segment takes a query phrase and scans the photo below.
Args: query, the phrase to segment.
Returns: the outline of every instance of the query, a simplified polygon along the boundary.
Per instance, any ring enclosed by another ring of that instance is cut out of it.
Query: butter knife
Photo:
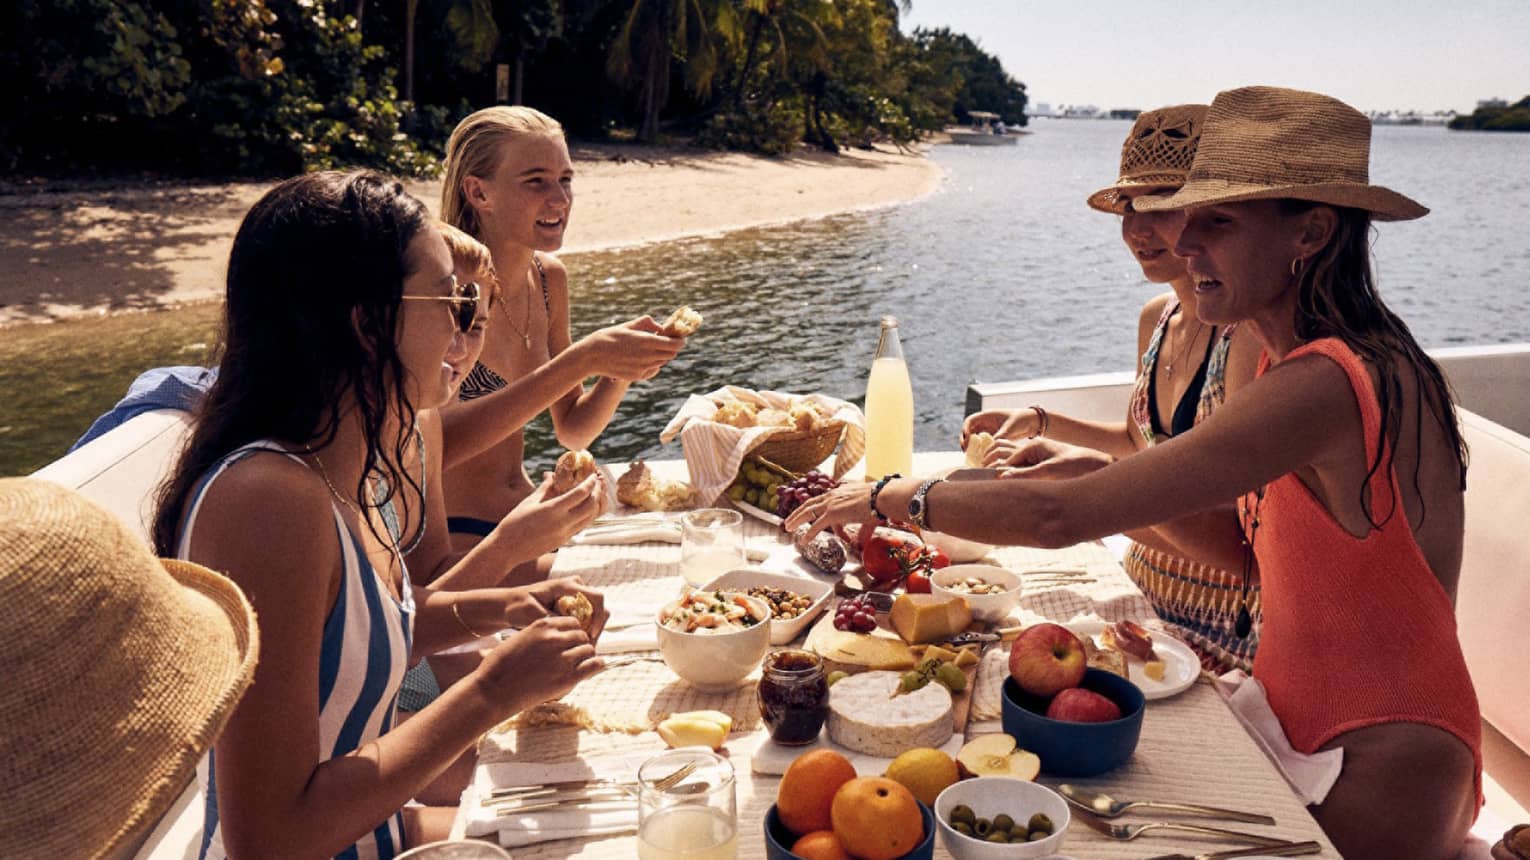
[[[1278,845],[1236,849],[1193,855],[1175,853],[1155,856],[1147,860],[1229,860],[1233,858],[1257,856],[1293,856],[1319,853],[1322,849],[1320,844],[1314,841],[1303,841]]]

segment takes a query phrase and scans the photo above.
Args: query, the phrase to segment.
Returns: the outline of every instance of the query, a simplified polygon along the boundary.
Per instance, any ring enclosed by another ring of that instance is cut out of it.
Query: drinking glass
[[[647,760],[638,770],[638,809],[639,815],[638,860],[734,860],[737,854],[737,817],[734,770],[728,760],[705,748],[683,748],[661,754]],[[675,784],[661,788],[656,783],[686,767],[694,768]]]
[[[714,508],[691,511],[682,516],[681,575],[691,586],[700,587],[726,572],[747,566],[741,513],[735,510]]]

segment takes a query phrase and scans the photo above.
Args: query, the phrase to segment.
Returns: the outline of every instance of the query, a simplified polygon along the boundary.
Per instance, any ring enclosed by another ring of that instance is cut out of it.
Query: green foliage
[[[914,39],[926,56],[936,80],[956,82],[951,109],[957,120],[965,122],[970,111],[983,110],[998,113],[1006,123],[1024,125],[1029,121],[1024,111],[1028,100],[1024,85],[1010,77],[996,58],[986,53],[966,35],[952,32],[947,28],[932,30],[920,28],[914,32]]]
[[[1449,123],[1449,128],[1457,130],[1518,131],[1530,131],[1530,95],[1507,107],[1479,108],[1470,115],[1457,116]]]
[[[700,129],[696,138],[697,144],[708,148],[751,151],[775,155],[786,154],[793,150],[802,139],[804,131],[804,114],[800,98],[777,101],[747,110],[723,109],[714,114]]]

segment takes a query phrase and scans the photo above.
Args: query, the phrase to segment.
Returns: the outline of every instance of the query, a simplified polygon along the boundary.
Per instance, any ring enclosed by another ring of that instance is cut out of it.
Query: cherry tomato
[[[916,571],[908,574],[905,583],[905,588],[908,593],[926,594],[931,593],[931,585],[930,578],[924,573]]]

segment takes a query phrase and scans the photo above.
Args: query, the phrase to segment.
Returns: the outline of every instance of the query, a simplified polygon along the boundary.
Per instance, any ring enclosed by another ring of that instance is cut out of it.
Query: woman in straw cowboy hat
[[[546,410],[560,443],[572,450],[586,448],[605,429],[632,382],[651,378],[686,345],[684,338],[660,335],[660,325],[647,316],[601,329],[577,341],[571,340],[568,277],[563,264],[550,253],[561,247],[573,203],[573,169],[561,125],[551,117],[525,106],[498,106],[474,112],[459,123],[448,142],[441,217],[489,246],[505,292],[496,327],[454,404],[443,411],[450,463],[446,476],[453,532],[460,547],[470,547],[491,533],[504,514],[536,488],[524,469],[524,425]],[[600,377],[588,390],[583,380]]]
[[[1480,804],[1480,724],[1475,695],[1456,636],[1452,605],[1462,553],[1465,452],[1442,373],[1374,290],[1367,234],[1371,221],[1418,218],[1425,207],[1368,181],[1369,123],[1365,115],[1330,97],[1284,89],[1253,87],[1220,93],[1212,104],[1193,168],[1183,188],[1164,199],[1133,201],[1143,211],[1186,210],[1176,248],[1195,280],[1200,318],[1219,325],[1240,321],[1260,337],[1269,369],[1189,433],[1077,478],[1053,481],[1020,480],[931,482],[902,479],[880,486],[846,486],[803,506],[786,525],[814,522],[814,528],[880,515],[911,516],[941,531],[988,542],[1056,546],[1162,522],[1187,553],[1261,580],[1265,623],[1253,673],[1294,750],[1344,762],[1335,782],[1307,786],[1317,818],[1345,858],[1454,857]],[[1216,516],[1217,506],[1238,499],[1240,517]]]
[[[1170,251],[1178,231],[1176,214],[1136,212],[1132,199],[1177,190],[1185,181],[1201,136],[1207,105],[1170,106],[1140,114],[1123,143],[1118,182],[1089,196],[1087,204],[1096,210],[1121,215],[1121,236],[1149,283],[1170,285],[1171,290],[1146,302],[1139,317],[1137,349],[1141,359],[1125,422],[1092,422],[1034,407],[980,411],[965,420],[961,439],[964,450],[973,434],[987,432],[996,438],[984,461],[985,466],[1017,467],[1016,475],[1051,478],[1073,476],[1186,432],[1222,404],[1228,394],[1252,379],[1261,348],[1252,334],[1235,323],[1210,326],[1198,318],[1195,286],[1182,260]],[[1216,673],[1251,668],[1258,636],[1236,636],[1235,623],[1240,606],[1236,575],[1180,556],[1171,542],[1146,529],[1134,534],[1123,565],[1173,633],[1195,650],[1205,668]],[[1257,620],[1258,592],[1253,588],[1248,601]]]
[[[0,856],[8,858],[131,858],[193,780],[198,761],[211,746],[252,677],[258,649],[254,614],[239,589],[223,576],[193,563],[156,559],[114,516],[75,492],[35,479],[0,478],[0,626],[6,642],[0,653],[0,817]]]
[[[448,248],[421,205],[395,181],[374,173],[326,173],[296,177],[273,188],[245,215],[231,251],[220,376],[202,404],[193,433],[161,495],[152,531],[158,550],[223,571],[244,589],[261,620],[261,664],[199,777],[207,798],[203,857],[385,857],[446,834],[452,810],[403,806],[493,726],[518,710],[558,696],[601,668],[591,643],[604,620],[599,594],[562,580],[529,588],[439,592],[411,585],[402,552],[420,534],[425,480],[406,465],[417,410],[438,407],[450,396],[451,357],[476,316],[478,292],[457,282]],[[510,625],[521,630],[488,653],[478,668],[410,720],[394,728],[396,694],[412,655],[434,653]],[[560,596],[584,594],[596,610],[591,630],[547,611]]]

